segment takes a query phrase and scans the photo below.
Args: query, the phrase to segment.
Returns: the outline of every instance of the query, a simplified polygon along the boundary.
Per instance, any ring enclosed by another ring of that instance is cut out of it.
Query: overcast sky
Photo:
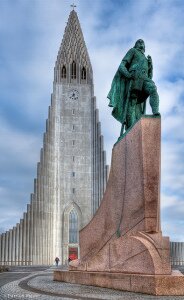
[[[134,44],[138,38],[144,39],[146,44],[146,55],[150,54],[153,60],[154,68],[154,80],[157,86],[160,99],[160,110],[162,117],[162,156],[161,189],[162,225],[163,234],[170,236],[172,241],[184,241],[184,99],[184,29],[183,25],[184,11],[184,0],[76,0],[77,11],[93,67],[94,75],[95,92],[100,112],[100,119],[105,140],[105,148],[107,152],[108,161],[110,165],[111,150],[118,137],[120,129],[118,122],[111,117],[111,113],[106,96],[109,91],[112,79],[123,56]],[[0,231],[8,230],[19,221],[30,200],[30,194],[33,190],[33,180],[36,175],[36,164],[39,160],[39,155],[43,137],[53,83],[53,70],[56,58],[70,11],[71,0],[0,0]]]

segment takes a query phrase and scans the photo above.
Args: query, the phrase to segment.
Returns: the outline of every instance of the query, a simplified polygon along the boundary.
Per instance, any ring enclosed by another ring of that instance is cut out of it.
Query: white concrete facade
[[[183,266],[184,264],[184,242],[170,242],[170,246],[171,260],[171,264],[175,266]]]
[[[69,221],[71,211],[75,212],[78,231],[88,223],[98,207],[106,187],[108,172],[108,166],[106,166],[106,156],[103,147],[103,141],[93,89],[93,79],[92,68],[78,18],[76,13],[73,9],[70,14],[56,62],[54,72],[54,81],[50,107],[43,140],[43,147],[40,154],[40,161],[37,166],[37,177],[34,181],[34,191],[31,195],[30,203],[19,224],[0,236],[0,264],[32,265],[41,264],[53,264],[57,255],[63,265],[67,262],[69,255],[69,248],[78,249],[78,255],[80,255],[78,240],[69,243],[69,235],[71,225]]]

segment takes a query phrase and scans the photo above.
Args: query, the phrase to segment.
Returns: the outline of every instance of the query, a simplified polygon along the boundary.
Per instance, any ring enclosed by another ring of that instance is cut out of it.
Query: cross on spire
[[[74,10],[77,6],[73,3],[74,4],[70,5],[73,9]]]

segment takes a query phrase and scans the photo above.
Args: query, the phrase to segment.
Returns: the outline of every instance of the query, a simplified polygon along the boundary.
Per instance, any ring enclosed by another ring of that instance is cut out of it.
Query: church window
[[[85,67],[83,67],[81,73],[81,78],[82,80],[86,80],[86,71]]]
[[[72,79],[76,79],[76,65],[75,61],[73,61],[71,67],[71,77]]]
[[[66,68],[67,67],[63,66],[61,72],[61,78],[66,78]]]
[[[69,243],[77,243],[78,241],[78,217],[77,213],[73,208],[69,215]]]

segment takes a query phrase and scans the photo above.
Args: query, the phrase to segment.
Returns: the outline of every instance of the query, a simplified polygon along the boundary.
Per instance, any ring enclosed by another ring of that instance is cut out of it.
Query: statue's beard
[[[145,47],[136,47],[137,49],[144,53],[145,51]]]

